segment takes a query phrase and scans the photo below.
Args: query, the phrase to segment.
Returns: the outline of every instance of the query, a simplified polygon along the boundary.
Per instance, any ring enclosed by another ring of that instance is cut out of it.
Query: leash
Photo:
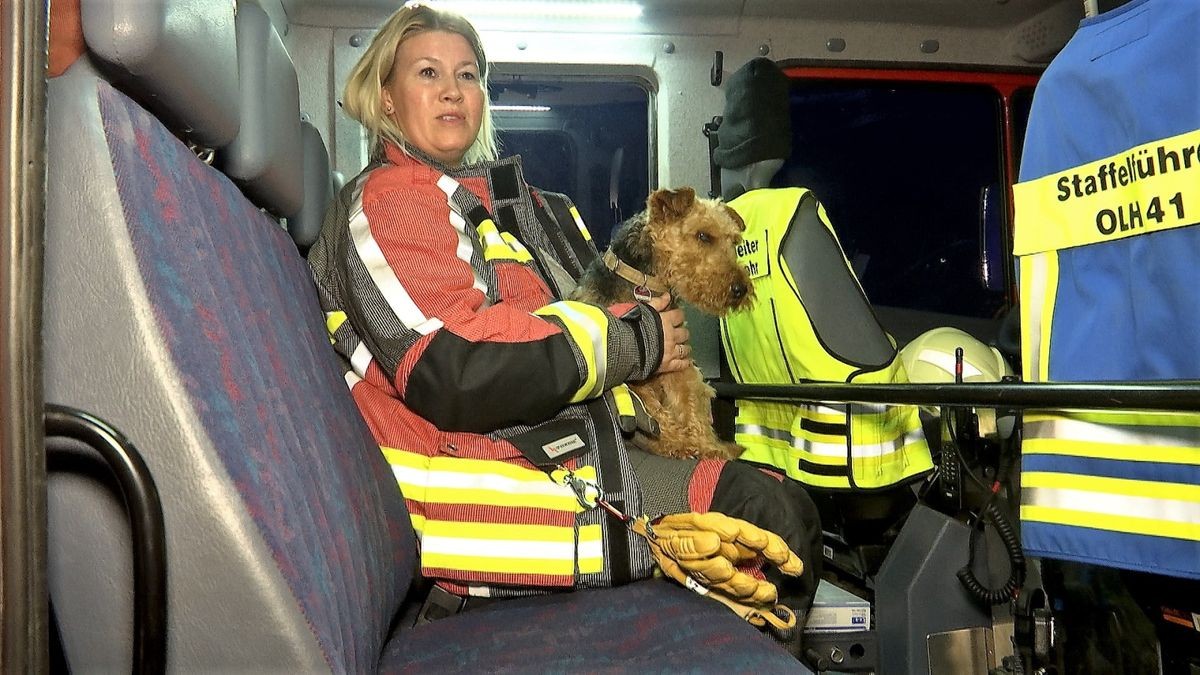
[[[647,302],[651,300],[654,294],[659,294],[669,292],[670,288],[656,277],[639,270],[619,259],[609,248],[604,254],[602,259],[605,267],[626,281],[634,285],[633,295],[638,301]]]
[[[623,524],[626,528],[644,538],[650,546],[659,565],[663,572],[697,594],[711,598],[725,605],[743,619],[758,628],[769,626],[778,630],[787,631],[796,625],[797,619],[792,609],[778,603],[769,608],[752,606],[739,601],[721,592],[714,592],[694,575],[676,567],[675,574],[668,573],[665,565],[670,564],[662,552],[658,537],[653,526],[665,517],[634,517],[625,513],[603,498],[603,492],[597,484],[578,476],[564,466],[558,465],[557,470],[563,472],[562,482],[572,490],[580,504],[585,508],[600,507]]]

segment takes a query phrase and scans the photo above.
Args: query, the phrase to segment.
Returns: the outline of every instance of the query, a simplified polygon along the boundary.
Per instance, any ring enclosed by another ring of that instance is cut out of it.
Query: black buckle
[[[453,594],[434,584],[422,605],[413,626],[417,626],[454,615],[462,611],[466,603],[466,599]]]

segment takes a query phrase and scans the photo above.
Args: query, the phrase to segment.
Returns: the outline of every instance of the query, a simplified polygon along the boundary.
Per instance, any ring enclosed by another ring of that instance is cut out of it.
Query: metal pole
[[[866,403],[975,406],[1017,409],[1035,408],[1058,409],[1062,408],[1179,411],[1200,411],[1200,381],[1179,381],[1175,382],[1118,383],[984,383],[948,384],[869,384],[813,383],[789,385],[743,385],[728,383],[712,383],[718,396],[724,398],[788,401],[832,401]]]
[[[45,78],[49,4],[43,0],[3,0],[0,4],[0,246],[0,671],[7,673],[41,673],[48,669],[46,562],[46,482],[44,445],[41,340],[45,163]]]

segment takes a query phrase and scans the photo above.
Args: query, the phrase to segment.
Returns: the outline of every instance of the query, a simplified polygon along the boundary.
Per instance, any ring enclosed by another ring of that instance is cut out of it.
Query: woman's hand
[[[653,298],[645,304],[659,313],[663,330],[663,359],[654,374],[661,374],[681,371],[691,366],[691,347],[687,343],[690,335],[686,326],[684,311],[678,307],[670,309],[671,297],[668,293]]]

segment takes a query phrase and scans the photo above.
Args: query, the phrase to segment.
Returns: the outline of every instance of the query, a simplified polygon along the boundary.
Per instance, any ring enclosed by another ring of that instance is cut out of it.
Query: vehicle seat
[[[704,669],[774,672],[802,670],[792,657],[724,607],[662,580],[649,580],[624,587],[505,602],[414,628],[394,625],[414,576],[417,545],[402,496],[354,404],[328,339],[307,265],[277,217],[303,213],[314,195],[301,186],[306,174],[324,186],[329,166],[310,137],[305,147],[277,148],[278,136],[247,138],[248,129],[272,129],[299,121],[298,102],[251,108],[238,90],[252,78],[283,78],[284,91],[296,80],[286,51],[258,5],[207,0],[88,0],[82,7],[82,33],[88,50],[49,84],[44,337],[46,401],[87,410],[122,432],[141,451],[163,500],[168,570],[168,670],[205,672],[443,672],[605,670],[666,672]],[[93,451],[81,444],[53,438],[49,504],[48,583],[69,666],[80,672],[131,670],[130,532],[121,505]],[[261,147],[263,165],[235,180],[202,161],[212,150],[218,167],[227,167],[234,138]],[[282,171],[274,162],[305,161],[305,172]],[[237,49],[249,40],[261,49]],[[246,115],[270,115],[255,124]]]

